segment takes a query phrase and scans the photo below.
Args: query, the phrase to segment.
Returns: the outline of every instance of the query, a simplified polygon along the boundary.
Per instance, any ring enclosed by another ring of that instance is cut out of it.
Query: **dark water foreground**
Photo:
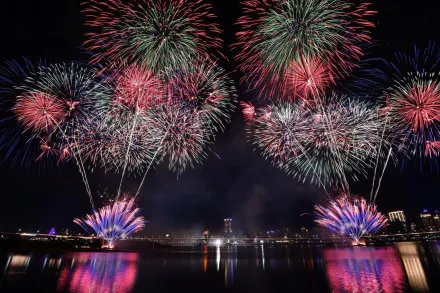
[[[384,292],[388,293],[411,292],[440,292],[440,242],[428,243],[400,243],[384,247],[272,247],[262,246],[240,247],[204,247],[190,251],[156,251],[139,253],[121,252],[77,252],[58,254],[33,253],[29,254],[7,252],[2,255],[0,261],[0,292],[115,292],[119,293],[132,292],[267,292],[351,292]]]

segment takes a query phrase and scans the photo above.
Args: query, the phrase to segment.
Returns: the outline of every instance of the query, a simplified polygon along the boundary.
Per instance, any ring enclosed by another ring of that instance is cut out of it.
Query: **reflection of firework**
[[[299,103],[284,103],[268,106],[255,110],[249,105],[245,105],[246,116],[250,126],[248,133],[253,143],[263,150],[263,156],[272,160],[275,165],[302,180],[309,178],[311,182],[321,185],[347,185],[346,175],[355,180],[359,174],[364,175],[376,153],[381,140],[380,132],[384,123],[379,119],[377,109],[370,104],[348,99],[344,97],[335,96],[331,98],[320,98],[323,102],[311,107],[307,107]]]
[[[366,234],[376,233],[381,229],[387,225],[387,220],[385,216],[378,212],[377,212],[375,204],[369,204],[365,199],[358,197],[354,197],[343,193],[329,202],[327,206],[315,205],[315,213],[317,217],[316,222],[320,225],[329,229],[341,235],[350,237],[354,240],[354,244],[358,244],[361,237]]]
[[[130,292],[133,288],[136,279],[137,263],[139,257],[137,253],[115,253],[75,253],[68,257],[72,258],[63,268],[60,273],[58,284],[58,290],[82,293],[91,292]]]
[[[405,291],[405,278],[399,257],[394,248],[375,248],[362,249],[334,248],[324,250],[324,258],[326,262],[327,274],[330,287],[333,292],[345,292],[368,293],[373,292],[396,293]]]
[[[201,0],[142,0],[127,4],[120,0],[113,0],[104,2],[95,0],[89,0],[84,11],[88,19],[87,23],[95,32],[88,33],[89,40],[84,44],[97,53],[93,58],[93,62],[110,61],[111,67],[135,63],[158,72],[168,68],[178,68],[200,55],[207,58],[209,49],[217,49],[221,47],[221,40],[217,37],[220,32],[219,26],[212,21],[215,17],[211,11],[211,5],[203,4]]]
[[[285,1],[275,0],[246,0],[244,4],[244,15],[238,21],[242,28],[237,35],[239,40],[237,45],[241,51],[238,55],[238,60],[242,61],[241,69],[258,83],[268,79],[275,82],[284,76],[285,72],[291,61],[297,62],[306,57],[316,57],[326,60],[336,74],[342,75],[353,68],[353,61],[357,61],[362,54],[361,43],[370,41],[370,34],[369,30],[374,24],[366,19],[375,14],[374,11],[369,10],[370,3],[362,3],[358,4],[353,1],[325,0],[289,0]]]
[[[85,230],[90,233],[93,233],[102,238],[106,241],[106,246],[109,248],[113,248],[115,242],[122,237],[126,237],[142,229],[145,225],[145,221],[143,217],[139,216],[140,210],[135,207],[135,201],[133,197],[132,199],[122,199],[100,209],[82,219],[75,219],[74,222],[79,225]]]

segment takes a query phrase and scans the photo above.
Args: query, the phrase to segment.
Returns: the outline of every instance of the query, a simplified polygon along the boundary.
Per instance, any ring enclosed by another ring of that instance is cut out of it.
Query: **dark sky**
[[[302,184],[273,167],[266,161],[246,142],[241,114],[237,111],[230,126],[218,139],[212,149],[221,159],[212,153],[204,163],[178,177],[167,170],[166,163],[149,174],[139,203],[146,218],[150,220],[145,233],[168,229],[186,229],[221,228],[223,217],[232,217],[236,229],[256,230],[269,228],[286,227],[297,228],[304,224],[309,225],[312,219],[298,216],[303,212],[311,212],[314,201],[323,200],[324,193],[317,188]],[[28,170],[13,169],[7,164],[0,166],[1,183],[0,196],[0,231],[13,231],[19,228],[29,230],[72,227],[72,218],[85,215],[91,209],[79,174],[72,164],[42,172],[35,168]],[[0,60],[15,59],[24,56],[34,61],[45,59],[50,62],[61,62],[81,58],[79,47],[84,40],[84,20],[81,15],[79,1],[73,0],[36,0],[32,1],[0,1]],[[383,0],[374,2],[379,13],[375,19],[374,40],[378,43],[373,51],[376,57],[389,57],[392,51],[411,51],[413,44],[425,47],[430,40],[440,40],[440,19],[432,0]],[[420,172],[411,161],[403,173],[396,167],[387,170],[378,202],[381,211],[397,208],[403,208],[414,218],[422,208],[440,208],[440,184],[438,173]],[[240,13],[239,0],[211,0],[224,32],[225,52],[231,58],[228,46],[234,41],[235,23]],[[99,173],[91,175],[92,191],[115,190],[119,177]],[[353,185],[353,191],[367,194],[370,182],[365,180]],[[126,181],[126,189],[135,188],[140,181],[132,178]],[[241,88],[240,99],[250,99]],[[232,62],[224,66],[231,71],[236,65]],[[233,77],[238,79],[240,75],[236,72]]]

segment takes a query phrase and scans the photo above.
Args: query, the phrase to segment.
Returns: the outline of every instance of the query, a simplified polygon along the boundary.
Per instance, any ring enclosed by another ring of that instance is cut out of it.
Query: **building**
[[[413,233],[417,232],[417,228],[415,223],[411,223],[410,226],[410,232]]]
[[[431,213],[429,213],[425,208],[420,215],[423,226],[425,231],[430,232],[430,231],[434,231],[436,230],[433,218]]]
[[[396,233],[404,233],[408,232],[407,226],[406,219],[405,215],[403,211],[394,211],[388,213],[389,221],[391,232]]]
[[[436,211],[432,214],[433,221],[437,231],[440,231],[440,212],[438,210],[434,210]]]
[[[224,232],[225,234],[230,233],[232,233],[232,219],[230,218],[225,218],[224,221]]]

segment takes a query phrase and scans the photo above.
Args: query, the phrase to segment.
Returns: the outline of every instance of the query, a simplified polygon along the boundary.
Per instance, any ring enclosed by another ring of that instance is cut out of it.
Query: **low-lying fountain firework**
[[[341,235],[351,237],[353,240],[353,245],[358,245],[362,244],[361,237],[367,234],[372,234],[377,232],[387,225],[387,220],[384,215],[377,211],[375,204],[369,203],[363,198],[342,193],[341,195],[331,200],[327,206],[315,205],[315,213],[317,217],[316,222],[320,225],[333,231]]]
[[[113,248],[115,243],[118,239],[126,237],[143,229],[146,222],[142,216],[140,216],[140,209],[136,207],[134,198],[129,199],[125,197],[99,209],[81,219],[77,218],[73,221],[88,232],[104,239],[106,248]]]

